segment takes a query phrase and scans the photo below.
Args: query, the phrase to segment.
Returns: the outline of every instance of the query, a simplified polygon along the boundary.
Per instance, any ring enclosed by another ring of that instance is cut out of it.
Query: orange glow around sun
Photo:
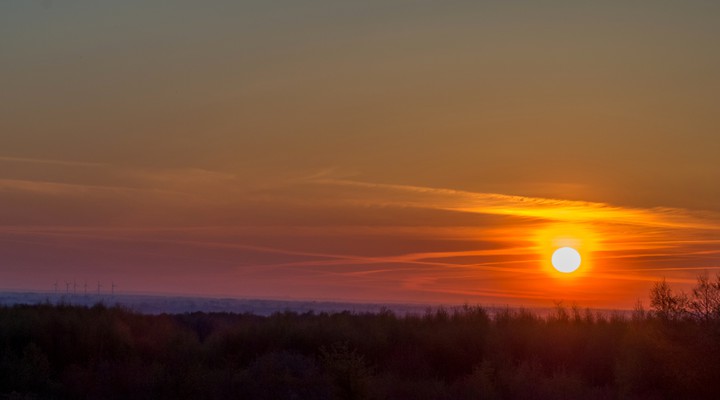
[[[589,273],[593,267],[593,263],[592,256],[593,252],[598,251],[600,241],[597,233],[584,226],[576,224],[559,223],[550,225],[539,230],[536,235],[536,240],[538,252],[541,260],[541,269],[551,276],[561,279],[575,279],[583,276]],[[563,273],[554,268],[551,261],[554,251],[564,247],[570,247],[576,250],[581,256],[582,262],[578,269],[570,273]]]

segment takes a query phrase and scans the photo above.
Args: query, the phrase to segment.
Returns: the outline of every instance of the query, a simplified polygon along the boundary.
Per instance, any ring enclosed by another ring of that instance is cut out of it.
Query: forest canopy
[[[268,317],[228,313],[200,313],[145,315],[117,306],[84,307],[61,304],[22,305],[0,308],[0,394],[13,398],[262,399],[518,399],[715,398],[720,388],[720,278],[703,274],[691,292],[677,292],[664,280],[655,284],[650,293],[650,310],[638,305],[632,313],[606,313],[561,305],[544,317],[525,309],[507,309],[495,312],[473,305],[451,310],[441,308],[422,315],[398,316],[388,310],[378,313],[277,313]]]

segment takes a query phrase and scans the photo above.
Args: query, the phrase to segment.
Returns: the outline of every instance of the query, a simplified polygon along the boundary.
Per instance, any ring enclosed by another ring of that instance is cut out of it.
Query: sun
[[[593,226],[581,224],[558,223],[541,226],[534,235],[539,263],[538,267],[552,277],[568,283],[575,282],[580,278],[590,276],[595,268],[594,261],[594,254],[602,249],[602,237],[601,232],[596,231]]]
[[[551,261],[554,268],[558,271],[564,273],[571,273],[577,270],[581,264],[582,259],[580,253],[572,247],[562,247],[554,251]]]

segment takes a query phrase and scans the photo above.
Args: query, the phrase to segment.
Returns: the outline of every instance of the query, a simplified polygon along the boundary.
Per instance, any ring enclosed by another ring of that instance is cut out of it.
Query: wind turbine
[[[101,281],[98,281],[97,286],[97,294],[100,295],[100,290],[102,286],[100,282]]]

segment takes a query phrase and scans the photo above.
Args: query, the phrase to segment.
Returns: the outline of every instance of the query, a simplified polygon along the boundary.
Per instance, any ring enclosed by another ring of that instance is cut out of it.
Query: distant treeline
[[[692,294],[674,293],[665,281],[657,283],[651,292],[650,311],[638,306],[632,315],[594,312],[586,309],[560,307],[543,318],[530,311],[509,309],[491,314],[479,306],[450,311],[439,309],[420,316],[397,316],[389,311],[372,314],[278,313],[268,317],[226,313],[193,313],[174,315],[141,315],[120,307],[53,305],[0,307],[0,397],[19,399],[69,398],[82,399],[464,399],[720,399],[720,277],[712,281],[704,274]]]

